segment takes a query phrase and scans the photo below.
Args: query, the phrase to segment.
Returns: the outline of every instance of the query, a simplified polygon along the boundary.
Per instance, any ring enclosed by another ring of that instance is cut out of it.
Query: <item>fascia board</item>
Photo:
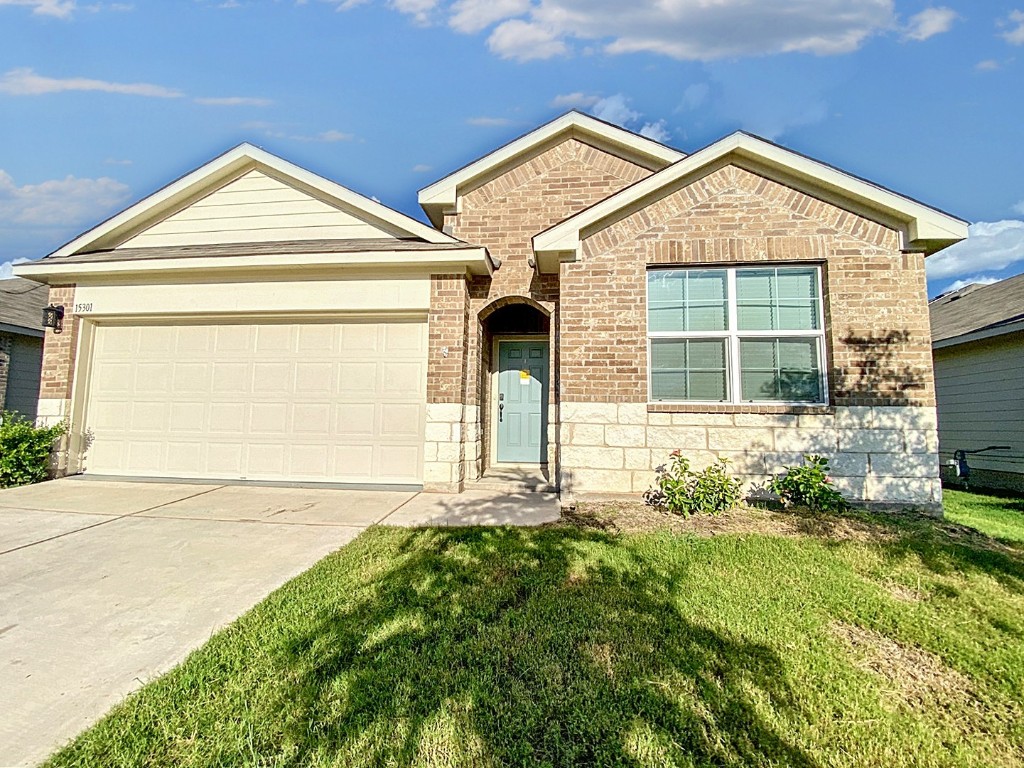
[[[457,272],[463,271],[478,275],[487,275],[493,271],[493,265],[484,248],[475,247],[462,250],[447,249],[436,251],[373,251],[350,253],[292,254],[270,254],[243,257],[135,258],[116,261],[82,262],[39,261],[15,265],[14,270],[17,275],[47,283],[64,282],[103,276],[133,275],[142,276],[189,271],[194,272],[237,272],[284,269],[289,270],[308,270],[343,267],[351,268],[416,269],[435,271],[451,269]]]
[[[1024,331],[1024,319],[1013,322],[963,334],[933,342],[932,349],[940,349],[978,341],[1016,332]]]
[[[533,237],[534,250],[538,253],[553,251],[579,253],[582,232],[589,236],[617,220],[616,214],[648,198],[656,200],[661,190],[669,189],[705,168],[731,155],[748,159],[802,180],[815,187],[860,204],[887,218],[894,218],[905,223],[911,240],[940,240],[947,244],[967,237],[967,223],[956,218],[828,166],[745,134],[738,133],[727,137],[618,193]]]

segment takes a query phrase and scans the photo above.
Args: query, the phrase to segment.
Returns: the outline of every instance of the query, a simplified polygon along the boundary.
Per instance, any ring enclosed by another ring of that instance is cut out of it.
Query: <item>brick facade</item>
[[[43,424],[55,424],[69,417],[71,409],[71,401],[80,321],[73,313],[75,285],[50,286],[49,295],[49,304],[65,306],[65,318],[62,332],[58,334],[52,329],[46,329],[44,341],[38,412],[37,420]],[[54,469],[58,475],[68,471],[68,436],[64,436],[56,458]]]
[[[492,276],[473,278],[469,284],[469,303],[465,344],[465,400],[464,432],[466,447],[461,477],[471,479],[478,478],[485,467],[489,433],[487,400],[492,338],[483,320],[496,308],[525,299],[552,316],[549,406],[549,466],[557,462],[557,390],[558,386],[557,341],[559,293],[559,275],[539,275],[530,264],[533,254],[531,239],[535,234],[649,175],[651,171],[570,137],[463,195],[460,212],[446,217],[444,230],[463,240],[487,247],[490,254],[502,263]],[[458,402],[439,399],[438,386],[428,387],[430,403]],[[446,392],[455,392],[450,382]],[[437,357],[432,347],[432,362]]]
[[[637,493],[650,486],[653,467],[663,462],[678,447],[700,467],[720,455],[731,459],[733,470],[755,488],[805,453],[816,452],[831,458],[837,483],[853,499],[935,507],[940,500],[930,338],[923,256],[900,252],[897,232],[741,168],[729,165],[659,200],[584,241],[582,259],[562,267],[560,293],[562,487],[567,494]],[[830,402],[828,406],[720,405],[706,407],[647,404],[646,269],[651,264],[730,265],[817,262],[823,269]]]

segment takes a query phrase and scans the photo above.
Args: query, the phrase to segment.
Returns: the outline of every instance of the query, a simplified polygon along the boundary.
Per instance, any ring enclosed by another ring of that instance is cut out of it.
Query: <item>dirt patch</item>
[[[894,532],[865,520],[806,512],[780,511],[768,508],[743,505],[719,515],[695,515],[685,518],[639,502],[581,502],[572,510],[563,510],[561,523],[583,528],[595,529],[613,533],[639,533],[659,531],[710,537],[727,534],[759,534],[783,536],[810,536],[835,540],[848,540],[868,542],[891,541],[897,537]]]
[[[921,602],[925,597],[925,593],[919,588],[915,589],[899,583],[893,582],[886,582],[881,585],[893,598],[902,602],[913,603]]]
[[[918,714],[936,718],[946,727],[962,732],[999,764],[1014,753],[1014,748],[998,735],[1009,724],[1017,721],[1022,715],[1018,705],[1010,701],[987,701],[978,694],[969,677],[949,667],[937,656],[921,648],[905,645],[872,630],[838,621],[830,628],[849,650],[855,665],[884,679],[888,685],[886,703],[906,706]]]

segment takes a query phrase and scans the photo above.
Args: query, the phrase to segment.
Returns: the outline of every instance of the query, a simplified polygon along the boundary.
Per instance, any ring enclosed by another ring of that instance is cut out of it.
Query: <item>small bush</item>
[[[656,488],[649,489],[643,496],[648,505],[663,507],[674,513],[685,517],[695,513],[717,514],[726,511],[736,505],[741,499],[741,481],[729,476],[727,469],[727,459],[721,458],[701,472],[691,471],[689,461],[677,450],[671,454],[668,466],[660,466],[657,471]]]
[[[848,503],[835,488],[828,474],[830,470],[828,460],[818,455],[805,455],[803,466],[787,467],[785,474],[775,476],[769,483],[769,489],[780,497],[785,507],[805,506],[814,511],[833,512],[841,512],[848,509]]]
[[[50,457],[54,442],[66,431],[66,424],[62,423],[48,427],[37,427],[30,421],[11,413],[0,413],[0,488],[5,488],[38,482],[48,479],[50,472]]]

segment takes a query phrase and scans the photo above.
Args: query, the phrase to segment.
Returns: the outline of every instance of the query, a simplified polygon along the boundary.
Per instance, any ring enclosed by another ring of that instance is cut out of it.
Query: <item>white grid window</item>
[[[701,269],[657,268],[647,272],[649,400],[655,402],[756,403],[827,403],[824,330],[819,268],[815,266]]]

